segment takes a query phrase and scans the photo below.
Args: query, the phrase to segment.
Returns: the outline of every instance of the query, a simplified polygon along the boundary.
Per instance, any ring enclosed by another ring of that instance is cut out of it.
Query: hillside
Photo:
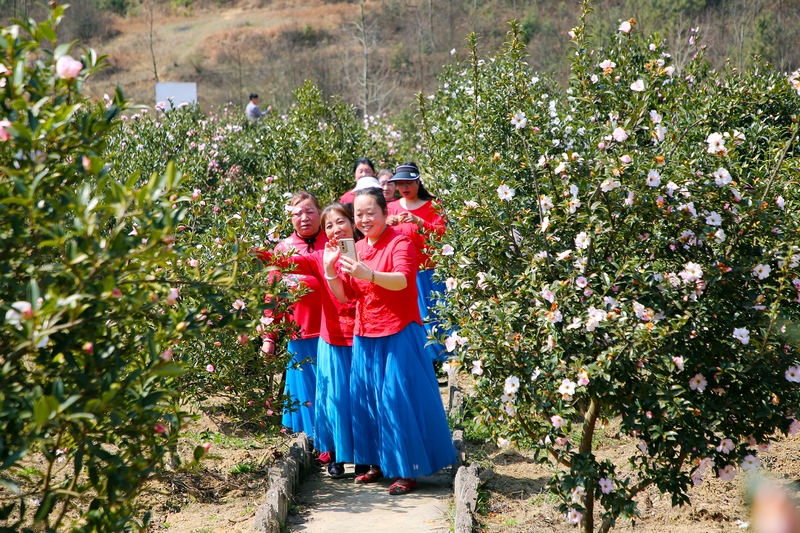
[[[530,64],[564,82],[569,51],[568,31],[576,22],[580,1],[504,0],[373,0],[362,3],[331,0],[166,0],[74,0],[64,23],[63,39],[78,39],[109,56],[109,68],[91,82],[89,92],[98,98],[120,84],[127,96],[138,103],[153,105],[155,81],[197,81],[201,105],[245,104],[249,92],[260,92],[262,103],[284,108],[292,103],[292,89],[312,77],[327,95],[339,94],[370,114],[407,109],[416,92],[431,90],[440,67],[451,60],[450,51],[455,48],[464,56],[465,37],[473,31],[481,35],[481,47],[493,52],[504,42],[508,20],[518,19],[529,36]],[[750,64],[753,54],[761,54],[784,72],[800,67],[800,0],[596,0],[592,22],[596,35],[610,35],[622,19],[634,18],[643,32],[657,31],[670,44],[678,65],[684,59],[691,28],[698,28],[713,66],[722,67],[728,59],[737,68]],[[14,10],[38,16],[42,9],[30,0],[5,0],[0,3],[0,17],[6,20]]]

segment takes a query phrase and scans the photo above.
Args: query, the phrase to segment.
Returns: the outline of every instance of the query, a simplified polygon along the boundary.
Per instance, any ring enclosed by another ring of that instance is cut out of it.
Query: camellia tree
[[[712,475],[727,480],[760,466],[759,454],[775,436],[799,430],[800,358],[786,328],[798,317],[800,238],[798,223],[798,74],[788,78],[763,65],[750,71],[709,72],[695,33],[690,41],[692,61],[676,67],[661,38],[639,34],[633,20],[623,21],[607,47],[591,49],[586,21],[591,6],[584,2],[581,24],[571,32],[574,54],[568,89],[529,72],[518,28],[514,23],[506,49],[496,57],[479,59],[473,38],[470,59],[447,69],[434,96],[419,99],[426,159],[450,225],[437,250],[438,271],[448,287],[442,312],[452,333],[446,340],[452,366],[473,376],[478,422],[491,428],[500,445],[530,446],[555,468],[550,488],[563,499],[561,510],[585,532],[608,531],[619,518],[636,516],[635,496],[652,485],[671,495],[674,506],[690,502],[686,490]],[[597,458],[592,447],[597,425],[613,419],[639,446],[627,467]]]
[[[81,93],[85,80],[103,64],[92,50],[84,50],[78,61],[72,44],[58,44],[57,27],[65,9],[53,3],[48,21],[20,20],[0,31],[0,302],[4,318],[0,327],[0,501],[0,531],[57,531],[96,532],[146,531],[149,515],[139,516],[134,497],[149,480],[163,472],[189,415],[182,409],[178,378],[186,371],[178,361],[198,345],[223,338],[253,352],[249,337],[257,336],[265,293],[282,294],[282,286],[268,282],[266,269],[242,282],[236,272],[253,266],[249,243],[234,239],[204,271],[193,268],[196,249],[176,237],[199,202],[172,164],[153,174],[112,175],[105,159],[110,139],[128,105],[118,93],[105,104],[89,102]],[[192,462],[204,457],[210,444],[195,448]],[[211,361],[203,371],[216,374]]]

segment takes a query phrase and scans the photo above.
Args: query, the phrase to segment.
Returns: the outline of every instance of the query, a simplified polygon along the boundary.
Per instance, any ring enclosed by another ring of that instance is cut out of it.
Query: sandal
[[[407,478],[398,478],[388,489],[390,495],[404,495],[409,493],[417,488],[417,484],[415,480]]]
[[[342,463],[330,463],[327,467],[328,474],[331,478],[336,479],[343,477],[345,473],[344,464]]]
[[[356,476],[355,481],[357,483],[372,483],[377,481],[383,477],[383,474],[379,466],[370,466],[369,470],[366,473]]]
[[[329,464],[334,461],[333,453],[329,452],[323,452],[319,454],[318,460],[323,464]]]

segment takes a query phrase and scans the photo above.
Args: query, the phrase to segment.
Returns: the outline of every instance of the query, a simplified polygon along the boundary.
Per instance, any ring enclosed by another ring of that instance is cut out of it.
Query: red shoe
[[[370,466],[369,470],[364,474],[359,475],[355,477],[355,482],[360,483],[372,483],[377,481],[383,477],[382,471],[379,467],[375,466]]]
[[[388,489],[390,495],[402,495],[407,494],[411,492],[417,488],[417,484],[415,480],[407,478],[398,478]]]
[[[323,452],[319,454],[318,460],[323,464],[328,464],[332,462],[332,456],[331,452]]]

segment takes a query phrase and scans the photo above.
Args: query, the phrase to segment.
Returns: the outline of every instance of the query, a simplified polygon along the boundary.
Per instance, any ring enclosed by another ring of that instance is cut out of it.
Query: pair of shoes
[[[332,462],[333,462],[334,458],[332,452],[323,452],[319,454],[318,460],[323,464],[328,464]]]
[[[335,479],[343,477],[345,473],[344,463],[331,463],[327,465],[327,470],[330,477]]]
[[[399,478],[389,487],[388,491],[390,495],[402,495],[407,494],[417,488],[417,484],[415,480],[407,478]]]
[[[377,481],[383,477],[381,469],[377,466],[370,466],[369,470],[365,473],[357,476],[356,475],[355,482],[360,483],[372,483]]]
[[[362,475],[368,472],[370,467],[370,465],[366,464],[356,464],[355,467],[355,475],[357,476]]]

